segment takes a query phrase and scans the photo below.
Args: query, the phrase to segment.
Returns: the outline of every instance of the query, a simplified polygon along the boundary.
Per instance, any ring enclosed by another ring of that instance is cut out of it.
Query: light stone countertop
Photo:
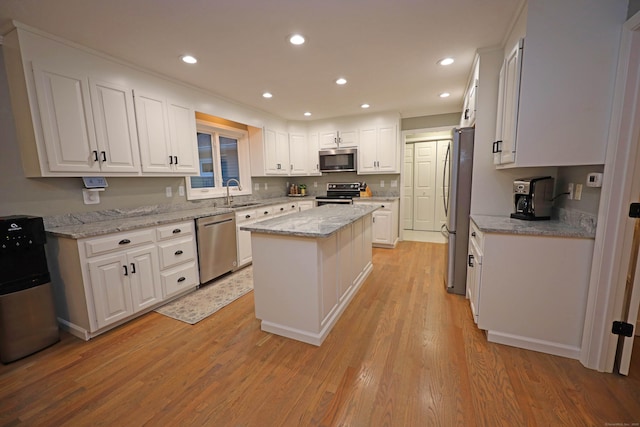
[[[595,231],[573,225],[557,220],[528,221],[516,219],[505,216],[471,215],[471,218],[481,231],[487,233],[496,233],[541,236],[578,238],[595,239]]]
[[[241,230],[260,233],[304,237],[309,237],[322,238],[330,236],[342,228],[373,212],[380,208],[376,206],[362,205],[345,205],[329,204],[317,208],[262,221],[244,226],[241,226]]]

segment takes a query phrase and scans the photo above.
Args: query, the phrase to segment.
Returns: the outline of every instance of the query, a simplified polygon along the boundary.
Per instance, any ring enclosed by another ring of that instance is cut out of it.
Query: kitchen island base
[[[255,317],[262,320],[261,330],[318,346],[322,343],[372,270],[372,252],[371,215],[369,214],[326,237],[305,237],[252,232],[252,243],[254,278]]]

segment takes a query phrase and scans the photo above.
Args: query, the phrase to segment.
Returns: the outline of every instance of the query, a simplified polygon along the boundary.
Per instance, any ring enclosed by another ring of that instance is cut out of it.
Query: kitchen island
[[[372,213],[379,207],[356,205],[326,205],[317,208],[241,227],[242,230],[250,231],[253,256],[254,295],[256,317],[261,320],[261,327],[264,331],[320,346],[328,334],[372,270]]]

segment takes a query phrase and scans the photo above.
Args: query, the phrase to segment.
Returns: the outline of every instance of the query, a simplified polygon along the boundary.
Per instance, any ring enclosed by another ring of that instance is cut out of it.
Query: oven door
[[[353,200],[344,198],[342,199],[316,199],[316,202],[318,207],[324,205],[332,204],[349,205],[353,204]]]

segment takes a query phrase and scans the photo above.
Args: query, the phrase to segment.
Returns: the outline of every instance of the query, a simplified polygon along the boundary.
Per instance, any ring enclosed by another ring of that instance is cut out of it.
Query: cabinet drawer
[[[126,249],[143,244],[154,243],[155,233],[154,229],[148,229],[132,232],[112,234],[105,237],[92,238],[87,240],[84,243],[87,258],[102,254],[121,249]]]
[[[483,233],[479,230],[475,223],[471,220],[470,222],[469,233],[469,239],[470,243],[474,243],[479,250],[482,251],[483,249],[483,243],[484,237]]]
[[[160,268],[163,270],[191,260],[195,259],[195,245],[193,236],[185,238],[166,242],[158,244],[160,259]]]
[[[198,270],[195,261],[189,263],[161,273],[161,279],[164,299],[190,288],[196,287],[199,283],[199,279]]]
[[[236,212],[236,224],[255,220],[257,217],[257,211],[255,210],[244,210],[246,211]]]
[[[278,205],[271,206],[267,207],[272,210],[271,211],[274,216],[284,215],[284,214],[288,213],[289,208],[288,204],[280,204]]]
[[[256,209],[257,216],[256,214],[256,219],[260,220],[261,218],[265,218],[270,216],[274,211],[274,206],[265,206],[267,207],[263,207]]]
[[[193,235],[194,224],[192,220],[180,223],[176,223],[165,226],[161,226],[157,228],[157,240],[163,240],[180,237],[187,235]]]

